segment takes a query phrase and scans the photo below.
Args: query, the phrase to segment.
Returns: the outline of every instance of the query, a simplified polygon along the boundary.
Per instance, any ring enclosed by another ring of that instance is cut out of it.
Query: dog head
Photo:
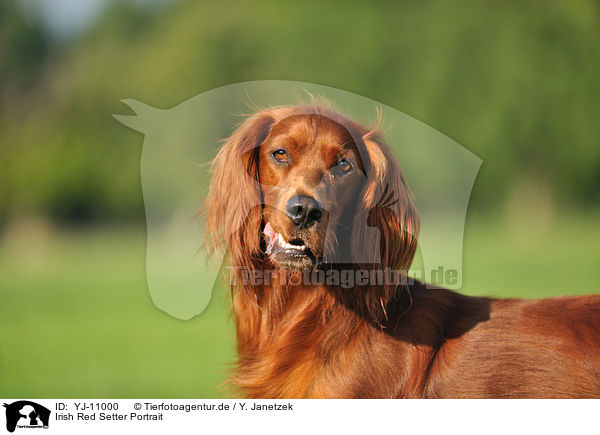
[[[293,106],[263,110],[249,117],[228,139],[213,162],[213,176],[206,202],[208,244],[214,248],[227,242],[230,260],[235,266],[261,268],[267,259],[275,268],[296,269],[316,268],[325,263],[350,263],[405,270],[409,268],[416,250],[419,222],[408,186],[391,150],[378,133],[322,106]]]

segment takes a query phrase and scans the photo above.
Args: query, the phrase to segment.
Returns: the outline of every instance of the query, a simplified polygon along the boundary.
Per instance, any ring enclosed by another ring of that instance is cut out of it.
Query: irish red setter
[[[205,205],[207,230],[212,248],[227,245],[228,259],[235,272],[231,290],[237,329],[239,363],[232,381],[250,398],[600,398],[600,295],[536,300],[496,299],[466,296],[404,279],[416,251],[419,221],[407,183],[391,151],[376,130],[368,129],[328,108],[310,105],[263,109],[246,120],[225,143],[214,161],[212,181]],[[370,281],[383,270],[400,271],[401,281]],[[354,286],[345,285],[336,278],[356,272]],[[321,281],[307,279],[320,273]]]

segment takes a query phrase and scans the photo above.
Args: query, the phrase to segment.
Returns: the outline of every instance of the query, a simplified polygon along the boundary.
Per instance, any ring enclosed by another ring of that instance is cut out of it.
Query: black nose
[[[286,203],[286,213],[293,223],[301,228],[308,228],[321,219],[322,213],[322,207],[315,199],[307,196],[294,196]]]

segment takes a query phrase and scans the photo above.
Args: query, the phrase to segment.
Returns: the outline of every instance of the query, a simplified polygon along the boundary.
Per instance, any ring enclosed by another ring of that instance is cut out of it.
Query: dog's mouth
[[[286,240],[281,233],[276,232],[269,221],[264,228],[263,233],[266,238],[266,253],[270,258],[274,262],[285,267],[297,269],[301,269],[315,266],[318,262],[316,257],[303,239],[296,236],[291,236]]]

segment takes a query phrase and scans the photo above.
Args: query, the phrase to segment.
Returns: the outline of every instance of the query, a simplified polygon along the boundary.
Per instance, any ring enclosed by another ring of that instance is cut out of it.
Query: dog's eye
[[[287,153],[286,151],[282,149],[278,149],[272,153],[273,157],[278,161],[283,162],[287,162]]]
[[[337,168],[343,173],[350,173],[353,168],[352,164],[347,160],[344,158],[340,158],[338,159]]]

